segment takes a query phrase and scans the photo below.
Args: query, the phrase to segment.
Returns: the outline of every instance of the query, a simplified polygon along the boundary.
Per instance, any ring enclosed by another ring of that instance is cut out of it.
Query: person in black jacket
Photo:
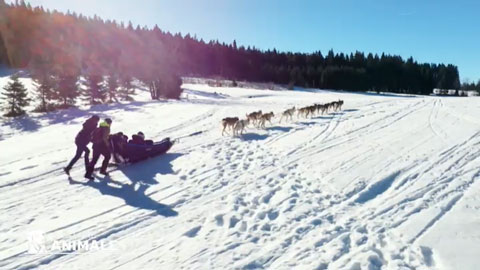
[[[100,173],[104,175],[109,175],[106,171],[109,161],[111,157],[111,152],[109,139],[110,133],[110,127],[113,121],[109,118],[106,118],[93,133],[92,139],[93,147],[93,156],[91,161],[86,171],[85,178],[92,180],[94,179],[92,175],[95,166],[101,154],[104,158],[100,172]]]
[[[76,153],[74,157],[67,166],[63,169],[68,175],[71,169],[81,156],[84,152],[85,166],[87,168],[89,164],[89,154],[90,152],[87,146],[90,142],[92,137],[92,133],[97,127],[99,121],[99,117],[97,115],[93,115],[83,123],[83,127],[81,131],[77,135],[75,139],[75,143],[77,147]]]
[[[145,144],[145,137],[143,133],[144,132],[139,132],[136,134],[132,135],[132,139],[128,142],[132,144],[143,145]]]

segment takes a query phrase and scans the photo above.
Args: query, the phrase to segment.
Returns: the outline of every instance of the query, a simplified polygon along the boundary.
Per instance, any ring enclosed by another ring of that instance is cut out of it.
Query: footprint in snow
[[[196,237],[199,231],[201,230],[202,226],[197,226],[184,233],[184,235],[191,238]]]
[[[220,227],[224,225],[223,215],[221,214],[218,215],[217,216],[216,214],[215,219],[217,226],[221,226]]]
[[[277,219],[278,215],[279,217],[279,212],[277,211],[272,211],[268,212],[268,218],[273,221],[273,220]]]
[[[232,216],[230,219],[229,229],[230,228],[234,228],[236,224],[240,221],[236,216]]]
[[[265,223],[261,228],[262,231],[271,231],[271,225],[269,223]]]

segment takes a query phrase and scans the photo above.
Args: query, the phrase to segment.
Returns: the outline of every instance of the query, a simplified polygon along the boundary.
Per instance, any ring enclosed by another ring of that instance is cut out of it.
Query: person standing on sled
[[[92,180],[94,179],[92,175],[95,166],[101,154],[104,158],[100,172],[100,173],[104,175],[109,175],[106,171],[111,155],[110,142],[109,144],[110,127],[113,121],[109,118],[106,118],[100,125],[93,133],[92,139],[93,145],[93,157],[86,171],[85,178]]]
[[[70,171],[74,165],[80,158],[83,152],[84,153],[85,167],[87,169],[89,165],[89,154],[90,152],[87,146],[91,140],[93,131],[97,128],[97,125],[99,121],[99,117],[97,115],[93,115],[83,123],[83,127],[81,131],[77,135],[75,139],[75,143],[77,147],[76,153],[74,157],[70,162],[63,170],[69,175]]]

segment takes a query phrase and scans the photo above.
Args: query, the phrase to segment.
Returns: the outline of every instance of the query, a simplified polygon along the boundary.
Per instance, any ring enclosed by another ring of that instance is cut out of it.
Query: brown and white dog
[[[313,106],[308,106],[307,109],[307,116],[306,114],[307,118],[309,115],[314,116],[316,111],[316,105],[311,105]]]
[[[229,117],[222,119],[222,127],[223,125],[222,136],[223,136],[227,128],[230,127],[233,131],[233,129],[235,125],[239,120],[239,118],[237,117]]]
[[[259,127],[264,128],[265,128],[265,125],[267,121],[271,124],[272,124],[271,120],[274,116],[274,114],[275,113],[271,112],[269,113],[268,113],[261,115],[259,122]]]
[[[259,121],[262,115],[262,111],[260,110],[257,112],[253,112],[249,114],[246,114],[246,116],[249,121],[250,122],[255,125],[255,124],[259,124],[257,122]]]
[[[309,108],[308,107],[304,107],[297,110],[297,118],[301,117],[299,116],[307,117],[309,112]]]
[[[279,122],[281,123],[282,119],[285,117],[287,121],[290,118],[291,121],[293,118],[293,116],[296,110],[295,106],[292,108],[288,109],[283,112]]]
[[[247,118],[248,119],[243,119],[236,122],[233,128],[233,135],[235,136],[242,135],[245,129],[249,124],[250,120]]]

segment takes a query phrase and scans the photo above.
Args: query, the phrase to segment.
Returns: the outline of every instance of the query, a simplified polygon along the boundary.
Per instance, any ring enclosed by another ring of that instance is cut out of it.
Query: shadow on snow
[[[120,169],[121,172],[132,182],[139,182],[151,185],[159,183],[155,178],[157,174],[163,175],[170,174],[174,174],[171,162],[181,156],[183,155],[179,153],[167,153],[157,157],[145,160],[128,166]]]
[[[270,131],[275,131],[288,132],[292,130],[294,128],[290,127],[275,126],[271,127],[265,128]]]
[[[157,174],[170,174],[174,173],[171,162],[182,154],[173,153],[164,155],[137,163],[119,170],[132,182],[127,184],[112,180],[108,177],[85,183],[75,181],[70,178],[70,183],[75,184],[79,184],[92,187],[96,189],[103,195],[107,195],[123,199],[127,205],[141,209],[154,211],[158,214],[167,217],[177,216],[179,214],[169,206],[158,202],[153,199],[146,194],[147,189],[152,185],[158,183],[155,178]]]
[[[269,137],[267,136],[269,135],[262,135],[254,133],[244,133],[246,134],[242,134],[240,138],[245,141],[259,141],[264,140]]]

